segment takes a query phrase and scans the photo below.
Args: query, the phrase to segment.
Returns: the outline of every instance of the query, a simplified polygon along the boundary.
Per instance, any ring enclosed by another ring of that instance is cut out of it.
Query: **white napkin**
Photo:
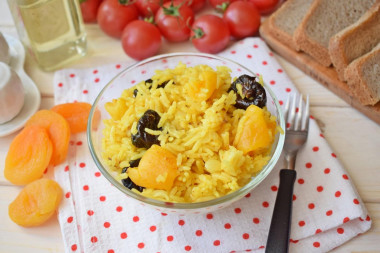
[[[215,252],[264,251],[279,180],[281,161],[265,180],[243,199],[223,209],[210,213],[196,214],[183,216],[173,213],[166,214],[143,206],[128,198],[115,188],[101,175],[93,161],[89,152],[85,134],[72,135],[69,153],[66,163],[55,167],[54,177],[64,190],[65,196],[59,210],[59,221],[61,226],[66,252]],[[338,246],[370,228],[371,222],[364,205],[344,169],[324,138],[313,118],[310,123],[310,133],[306,145],[299,151],[296,165],[297,177],[294,189],[292,226],[290,252],[325,252]],[[235,60],[262,75],[265,81],[273,90],[283,105],[289,93],[298,92],[261,38],[248,38],[235,44],[219,55]],[[93,102],[100,89],[113,77],[132,62],[97,67],[92,69],[66,69],[56,72],[54,82],[55,104],[77,101]]]

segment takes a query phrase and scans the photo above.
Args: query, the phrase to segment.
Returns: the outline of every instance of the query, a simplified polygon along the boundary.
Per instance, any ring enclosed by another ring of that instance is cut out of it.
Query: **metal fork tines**
[[[286,103],[285,108],[284,117],[286,121],[286,125],[287,129],[286,132],[284,148],[284,152],[286,164],[286,169],[294,169],[296,155],[298,151],[303,145],[306,141],[308,133],[309,119],[309,96],[306,97],[306,102],[304,107],[303,104],[302,95],[298,96],[298,100],[296,95],[289,97]]]
[[[309,119],[309,98],[307,95],[305,106],[301,96],[290,96],[285,106],[284,117],[287,124],[284,149],[285,164],[285,168],[280,171],[280,181],[268,236],[266,248],[266,253],[279,253],[288,252],[292,208],[293,190],[296,177],[295,164],[296,156],[299,149],[305,144],[308,135]]]

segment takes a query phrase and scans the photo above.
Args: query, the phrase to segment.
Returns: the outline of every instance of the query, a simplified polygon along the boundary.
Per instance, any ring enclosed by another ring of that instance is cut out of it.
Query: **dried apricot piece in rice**
[[[200,74],[200,78],[197,80],[190,81],[187,85],[187,91],[190,97],[197,101],[204,101],[211,97],[213,93],[217,87],[217,73],[214,71],[209,70],[205,70]]]
[[[57,105],[51,108],[51,110],[59,114],[65,118],[69,124],[72,135],[73,134],[81,132],[86,131],[88,119],[90,112],[91,108],[91,104],[83,102],[76,102],[74,103],[66,103]]]
[[[178,174],[177,169],[177,161],[176,156],[169,151],[157,145],[154,145],[146,151],[141,159],[137,168],[128,168],[128,175],[133,182],[138,185],[143,187],[156,189],[167,190],[171,189],[174,181]]]
[[[13,202],[9,205],[8,212],[10,219],[17,224],[21,226],[28,227],[36,226],[40,225],[48,220],[54,214],[58,207],[61,201],[63,193],[61,188],[58,183],[50,179],[42,178],[31,183],[25,186],[23,190],[19,194]]]
[[[105,107],[107,111],[111,116],[114,120],[120,120],[127,110],[127,104],[126,100],[122,98],[117,98],[119,99],[113,99],[112,102],[107,102],[105,105]]]
[[[46,130],[39,126],[27,126],[14,138],[9,148],[5,161],[4,175],[7,180],[16,185],[24,185],[42,177],[43,173],[49,164],[52,156],[53,148],[52,143]]]
[[[26,126],[30,126],[35,125],[40,126],[46,129],[52,142],[53,146],[53,152],[50,164],[57,165],[64,161],[66,158],[68,150],[70,135],[70,128],[68,122],[59,114],[55,112],[48,110],[41,110],[37,112],[27,121]]]
[[[239,122],[237,131],[234,142],[234,146],[245,154],[246,154],[252,151],[255,152],[259,152],[264,151],[269,149],[274,139],[274,133],[273,124],[267,120],[264,109],[262,109],[254,105],[250,105],[246,110],[244,115]]]

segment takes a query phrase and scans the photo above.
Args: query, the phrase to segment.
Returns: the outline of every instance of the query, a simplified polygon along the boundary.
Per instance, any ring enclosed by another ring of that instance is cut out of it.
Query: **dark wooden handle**
[[[282,169],[280,172],[280,182],[275,204],[266,246],[266,253],[283,253],[288,252],[290,231],[291,218],[292,210],[292,204],[294,183],[296,178],[296,170]]]

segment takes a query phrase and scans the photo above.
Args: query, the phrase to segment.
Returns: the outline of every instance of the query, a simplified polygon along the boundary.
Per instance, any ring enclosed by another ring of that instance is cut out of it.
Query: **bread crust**
[[[344,29],[332,37],[329,42],[329,52],[331,60],[338,74],[339,79],[342,81],[346,81],[344,73],[349,63],[372,50],[380,41],[380,0],[376,0],[378,1],[356,22],[350,26]],[[357,55],[352,55],[352,47],[357,47]],[[347,55],[351,52],[351,56]]]
[[[303,51],[311,56],[322,65],[327,67],[331,65],[331,61],[328,49],[329,41],[331,37],[359,19],[377,0],[360,0],[350,1],[349,5],[351,9],[344,8],[340,9],[340,5],[344,5],[344,1],[320,0],[315,0],[300,25],[296,30],[294,34],[294,39],[297,46]],[[325,24],[324,28],[319,27],[318,33],[316,32],[311,33],[312,30],[316,28],[316,24],[326,20],[331,23]]]
[[[348,65],[345,71],[345,76],[348,85],[354,96],[364,105],[374,105],[380,101],[380,96],[371,88],[371,84],[367,83],[364,74],[363,65],[369,60],[373,57],[376,57],[376,55],[380,55],[380,42],[372,51],[358,58]],[[380,86],[380,83],[374,85]]]
[[[311,56],[318,62],[323,65],[327,67],[331,65],[331,60],[329,54],[328,49],[322,46],[307,35],[306,28],[310,19],[314,13],[319,7],[323,0],[315,0],[312,4],[298,28],[294,31],[293,39],[295,43],[297,48],[305,52]]]
[[[281,6],[277,11],[270,16],[268,21],[269,21],[270,32],[276,39],[280,41],[284,44],[287,45],[292,48],[292,49],[297,50],[296,46],[293,40],[293,34],[290,34],[281,29],[277,26],[275,21],[278,16],[282,14],[291,4],[291,3],[295,1],[296,0],[289,0],[284,3]]]

